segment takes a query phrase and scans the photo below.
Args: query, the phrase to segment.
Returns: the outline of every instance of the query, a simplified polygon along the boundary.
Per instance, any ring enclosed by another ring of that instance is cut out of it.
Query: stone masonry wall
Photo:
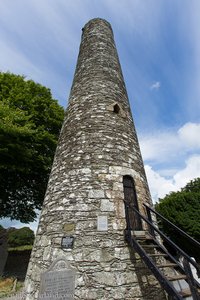
[[[142,160],[129,105],[128,99],[110,24],[103,19],[93,19],[84,26],[79,55],[65,119],[62,129],[42,210],[38,229],[26,279],[26,291],[28,300],[37,299],[41,272],[45,271],[56,258],[64,255],[77,271],[75,294],[75,299],[158,299],[164,299],[161,290],[155,286],[155,281],[136,254],[131,251],[124,240],[124,230],[126,226],[124,209],[123,176],[130,175],[134,178],[139,205],[142,211],[142,202],[151,202]],[[66,232],[75,235],[74,249],[64,252],[61,248],[61,240]],[[97,217],[103,215],[108,217],[108,231],[97,231]],[[113,108],[117,103],[119,111],[115,113]]]

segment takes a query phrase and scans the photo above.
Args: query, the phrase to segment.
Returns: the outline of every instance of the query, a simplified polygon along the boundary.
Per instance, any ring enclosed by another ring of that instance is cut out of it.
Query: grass
[[[32,247],[34,246],[30,245],[23,245],[21,246],[13,247],[9,247],[8,250],[9,252],[14,251],[19,251],[32,250]]]
[[[17,290],[13,291],[13,287],[15,280],[15,278],[0,278],[0,298],[5,298],[3,297],[9,296],[20,290],[23,286],[23,282],[18,281],[16,285],[16,289]]]
[[[0,277],[0,299],[4,300],[3,299],[4,297],[11,296],[15,294],[17,292],[22,289],[23,285],[23,282],[21,281],[17,281],[16,287],[14,292],[13,289],[14,283],[16,279],[17,278],[6,278]],[[33,245],[21,245],[23,246],[13,247],[9,247],[8,250],[9,252],[16,251],[21,251],[32,250]]]

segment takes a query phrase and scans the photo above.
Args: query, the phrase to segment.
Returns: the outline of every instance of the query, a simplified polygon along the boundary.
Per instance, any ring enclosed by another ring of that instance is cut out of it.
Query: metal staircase
[[[141,258],[154,275],[168,295],[170,300],[175,299],[181,300],[182,299],[187,300],[191,299],[196,300],[200,300],[200,283],[196,280],[191,268],[195,269],[197,274],[200,274],[200,266],[189,256],[163,233],[157,226],[155,221],[156,217],[161,219],[174,230],[188,239],[188,243],[192,243],[200,249],[200,243],[195,240],[150,207],[144,203],[144,208],[146,212],[146,215],[141,214],[135,207],[130,205],[125,202],[125,206],[127,226],[125,233],[125,238],[131,248],[139,254]],[[133,217],[133,211],[135,216],[141,220],[142,226],[145,230],[142,229],[135,231],[131,227],[131,222],[130,217]],[[162,241],[166,241],[171,247],[173,247],[178,255],[174,256],[164,247]]]

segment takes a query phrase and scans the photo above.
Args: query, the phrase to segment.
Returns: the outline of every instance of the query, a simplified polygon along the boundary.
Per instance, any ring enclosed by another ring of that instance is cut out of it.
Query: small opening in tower
[[[117,104],[116,103],[113,107],[113,112],[117,114],[119,113],[120,109],[119,105]]]

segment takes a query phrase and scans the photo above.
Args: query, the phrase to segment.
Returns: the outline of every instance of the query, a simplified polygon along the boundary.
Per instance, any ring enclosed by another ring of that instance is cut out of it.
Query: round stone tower
[[[41,283],[40,275],[46,271],[59,257],[64,258],[75,272],[75,282],[74,299],[150,299],[154,297],[150,292],[150,281],[147,277],[147,272],[136,254],[131,252],[124,238],[124,231],[127,226],[124,205],[125,197],[129,197],[132,192],[134,204],[142,211],[142,204],[151,202],[145,173],[131,113],[127,94],[113,36],[112,28],[106,20],[96,18],[88,22],[82,30],[82,37],[79,55],[65,118],[57,148],[45,198],[27,274],[25,289],[28,300],[37,299]],[[142,230],[142,224],[135,219],[133,214],[132,230]],[[133,190],[126,196],[125,191],[129,188]],[[163,299],[159,295],[156,299]]]

